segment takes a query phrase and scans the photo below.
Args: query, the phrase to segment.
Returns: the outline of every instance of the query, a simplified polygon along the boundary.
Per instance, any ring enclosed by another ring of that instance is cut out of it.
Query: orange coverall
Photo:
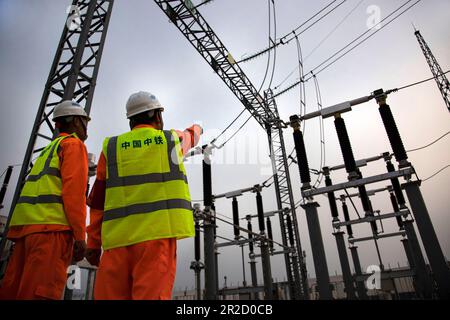
[[[10,228],[7,237],[15,243],[0,290],[0,299],[4,300],[25,299],[61,299],[66,284],[67,274],[67,268],[72,260],[73,240],[85,240],[86,228],[86,193],[88,174],[88,161],[86,148],[83,142],[77,138],[66,138],[61,142],[58,154],[60,161],[60,168],[62,183],[62,197],[65,215],[70,226],[49,224],[14,226]],[[59,135],[66,136],[66,132]]]
[[[97,273],[94,292],[94,298],[100,300],[170,300],[176,271],[176,238],[170,238],[164,239],[151,240],[128,246],[110,249],[103,252]],[[106,160],[102,152],[99,158],[96,181],[88,200],[90,207],[90,224],[87,228],[88,238],[87,249],[101,249],[101,228],[103,216],[103,208],[105,196]],[[184,131],[176,131],[180,139],[182,148],[184,154],[198,143],[202,128],[194,125]],[[139,125],[135,128],[152,127],[151,125]]]

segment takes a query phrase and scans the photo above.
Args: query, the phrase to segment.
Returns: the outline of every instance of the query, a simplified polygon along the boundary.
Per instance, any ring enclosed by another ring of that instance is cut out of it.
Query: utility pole
[[[437,84],[447,108],[450,113],[450,103],[449,99],[450,89],[449,81],[443,71],[432,52],[428,45],[422,36],[419,30],[415,30],[415,35],[418,41],[427,62],[430,68],[434,78]]]
[[[91,107],[101,60],[114,0],[73,0],[69,11],[44,90],[38,109],[27,147],[4,232],[7,233],[12,214],[27,176],[31,170],[33,164],[32,157],[44,149],[47,144],[52,141],[57,132],[51,121],[51,117],[54,107],[63,100],[75,100],[83,106],[87,114],[90,114]],[[7,238],[3,236],[0,246],[0,254],[4,250]]]

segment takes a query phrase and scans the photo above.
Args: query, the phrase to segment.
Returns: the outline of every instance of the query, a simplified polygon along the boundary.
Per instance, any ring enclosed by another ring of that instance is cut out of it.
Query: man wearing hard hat
[[[68,267],[72,260],[79,261],[83,259],[85,250],[86,196],[88,173],[88,161],[86,148],[84,142],[87,137],[87,123],[90,119],[84,110],[78,103],[71,101],[63,101],[54,108],[53,119],[60,134],[41,152],[27,178],[13,212],[7,237],[16,242],[0,290],[0,299],[61,299],[66,283]]]
[[[153,94],[146,92],[139,92],[130,96],[126,106],[131,131],[118,136],[105,139],[98,164],[96,181],[88,200],[90,208],[90,224],[88,228],[88,248],[85,256],[92,265],[99,265],[96,278],[94,294],[94,299],[170,299],[176,272],[176,240],[194,236],[195,232],[188,185],[182,157],[191,148],[197,144],[202,131],[200,126],[194,125],[183,131],[163,130],[162,106]]]

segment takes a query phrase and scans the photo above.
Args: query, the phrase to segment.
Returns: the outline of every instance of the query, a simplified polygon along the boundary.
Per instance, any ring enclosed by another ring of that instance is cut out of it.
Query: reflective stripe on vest
[[[11,226],[20,225],[47,224],[52,224],[69,225],[65,216],[61,194],[62,190],[62,183],[60,171],[60,166],[58,154],[58,148],[62,140],[72,136],[63,136],[55,139],[42,151],[40,155],[27,178],[13,213],[11,221]]]
[[[106,139],[103,148],[103,152],[107,161],[107,172],[105,206],[102,228],[102,245],[105,250],[129,245],[149,240],[164,238],[184,238],[194,236],[194,229],[192,209],[185,171],[182,159],[180,143],[176,134],[170,131],[162,131],[151,128],[139,128],[119,136]],[[142,141],[152,141],[146,145],[142,145]],[[159,142],[155,144],[157,137]],[[123,145],[128,146],[124,150]]]

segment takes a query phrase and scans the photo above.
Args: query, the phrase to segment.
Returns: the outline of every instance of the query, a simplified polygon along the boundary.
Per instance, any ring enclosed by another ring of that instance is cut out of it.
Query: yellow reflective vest
[[[103,145],[103,154],[105,155],[107,172],[104,213],[101,233],[103,250],[126,246],[150,240],[166,238],[175,238],[180,239],[195,236],[193,216],[189,191],[179,138],[174,131],[164,131],[151,128],[136,128],[129,132],[116,137],[106,138]]]
[[[43,224],[48,224],[69,225],[64,212],[62,197],[62,183],[60,171],[60,163],[58,153],[58,148],[62,140],[74,136],[62,136],[55,139],[42,151],[27,178],[16,205],[9,225],[13,226]]]

